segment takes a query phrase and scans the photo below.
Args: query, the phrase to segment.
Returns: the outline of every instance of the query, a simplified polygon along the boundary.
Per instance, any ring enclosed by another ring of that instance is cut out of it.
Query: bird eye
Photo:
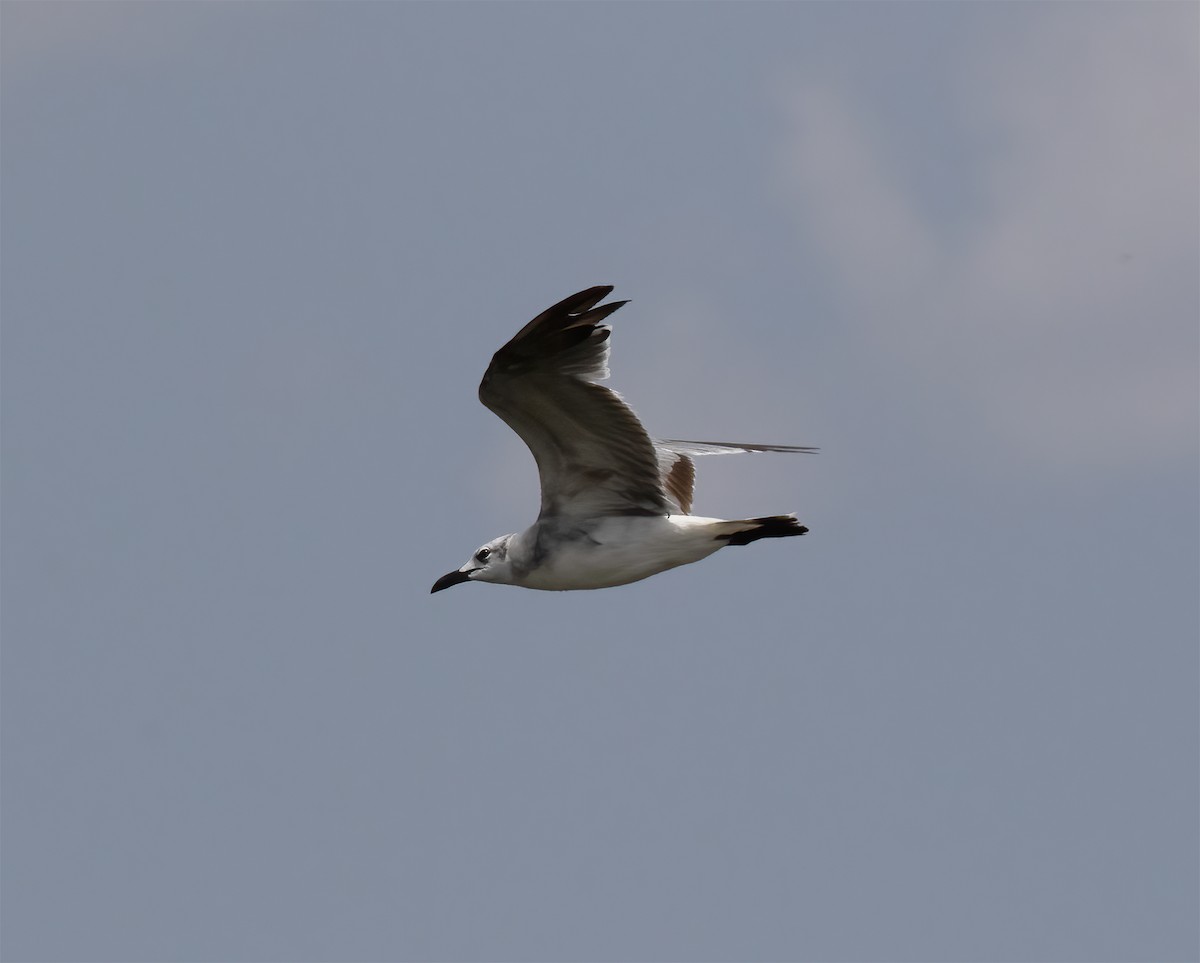
[[[478,550],[475,556],[476,560],[482,562],[486,561],[491,554],[491,550],[485,547]]]

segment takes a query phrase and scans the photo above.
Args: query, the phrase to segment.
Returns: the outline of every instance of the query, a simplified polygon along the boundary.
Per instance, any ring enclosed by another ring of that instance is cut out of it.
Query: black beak
[[[437,580],[434,584],[431,590],[432,594],[458,584],[465,582],[470,581],[470,576],[466,573],[456,570],[445,575]]]

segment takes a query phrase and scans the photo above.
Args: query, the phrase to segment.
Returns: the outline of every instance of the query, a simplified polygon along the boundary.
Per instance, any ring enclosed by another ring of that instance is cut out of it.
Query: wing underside
[[[690,513],[695,481],[694,456],[748,452],[810,452],[816,449],[789,446],[651,439],[630,407],[613,391],[597,383],[607,378],[610,328],[603,321],[626,301],[598,304],[613,291],[611,286],[596,286],[566,298],[535,317],[495,354],[479,386],[480,401],[509,425],[526,443],[537,462],[541,484],[541,516],[580,515]]]
[[[541,515],[661,514],[670,508],[659,481],[657,454],[641,422],[616,393],[596,383],[608,377],[609,327],[602,321],[625,302],[596,306],[613,288],[599,285],[569,297],[538,315],[496,353],[480,385],[479,398],[525,441],[537,462],[541,483]]]

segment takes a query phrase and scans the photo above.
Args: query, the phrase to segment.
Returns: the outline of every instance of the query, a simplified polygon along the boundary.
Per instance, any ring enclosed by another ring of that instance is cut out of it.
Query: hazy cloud
[[[891,165],[897,144],[872,120],[873,103],[828,80],[797,80],[788,100],[794,127],[788,167],[791,197],[805,229],[818,237],[860,338],[945,391],[948,403],[970,405],[991,436],[981,440],[1039,459],[1059,459],[1079,467],[1166,455],[1193,447],[1196,397],[1197,129],[1195,32],[1174,31],[1168,18],[1144,16],[1142,7],[1119,7],[1102,16],[1074,17],[1054,7],[1027,21],[1027,35],[961,62],[952,81],[961,149],[981,151],[968,188],[974,211],[958,224],[933,211]]]

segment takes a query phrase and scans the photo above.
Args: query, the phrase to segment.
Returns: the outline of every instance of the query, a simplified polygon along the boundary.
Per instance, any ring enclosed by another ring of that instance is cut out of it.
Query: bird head
[[[509,583],[513,581],[511,563],[508,558],[508,547],[513,534],[506,534],[486,543],[476,550],[468,561],[458,569],[443,576],[436,581],[431,590],[431,594],[461,583],[471,581],[480,581],[502,583]]]

